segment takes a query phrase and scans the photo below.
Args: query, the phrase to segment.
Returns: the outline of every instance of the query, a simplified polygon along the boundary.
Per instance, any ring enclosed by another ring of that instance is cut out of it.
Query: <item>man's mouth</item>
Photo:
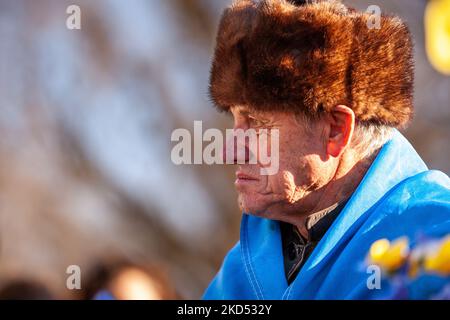
[[[235,186],[243,185],[251,183],[256,182],[259,180],[258,178],[247,174],[240,171],[237,171],[236,174]]]

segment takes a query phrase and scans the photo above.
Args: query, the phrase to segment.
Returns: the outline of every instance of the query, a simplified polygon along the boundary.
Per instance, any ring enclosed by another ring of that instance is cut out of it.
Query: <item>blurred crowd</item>
[[[117,262],[119,261],[106,263],[96,265],[89,271],[83,282],[83,287],[69,295],[60,295],[49,286],[47,282],[42,279],[26,278],[19,275],[6,279],[0,288],[0,300],[18,300],[22,299],[31,300],[68,299],[97,300],[154,300],[175,299],[179,298],[171,282],[167,273],[160,268],[138,266],[125,261]]]

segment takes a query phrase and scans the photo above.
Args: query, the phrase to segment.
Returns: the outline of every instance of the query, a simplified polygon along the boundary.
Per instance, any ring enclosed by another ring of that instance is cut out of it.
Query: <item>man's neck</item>
[[[376,151],[372,156],[363,159],[355,160],[355,155],[352,153],[345,154],[343,155],[334,175],[334,176],[318,195],[318,199],[313,209],[307,215],[302,215],[295,224],[301,235],[307,239],[308,237],[308,232],[306,224],[308,217],[319,211],[321,211],[345,200],[351,196],[361,181],[378,153]]]

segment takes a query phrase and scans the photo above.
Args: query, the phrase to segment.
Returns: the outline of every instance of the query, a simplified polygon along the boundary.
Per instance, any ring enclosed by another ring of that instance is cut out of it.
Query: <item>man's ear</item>
[[[327,152],[330,156],[337,157],[342,154],[343,150],[349,145],[352,137],[355,124],[355,115],[352,109],[344,105],[336,105],[330,113],[329,122],[330,127],[329,134],[327,138]]]

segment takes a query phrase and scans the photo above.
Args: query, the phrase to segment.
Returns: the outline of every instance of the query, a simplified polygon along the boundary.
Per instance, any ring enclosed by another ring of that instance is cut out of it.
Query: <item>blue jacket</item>
[[[429,170],[410,144],[397,130],[393,138],[382,148],[358,187],[338,217],[318,244],[292,284],[288,286],[284,272],[279,222],[244,214],[241,223],[240,240],[227,255],[220,270],[205,292],[203,299],[388,299],[394,297],[395,286],[391,282],[383,280],[380,289],[369,289],[367,285],[368,274],[365,265],[365,260],[371,244],[378,239],[385,238],[391,240],[404,236],[410,238],[412,247],[418,235],[433,238],[441,238],[450,233],[450,179],[440,171]],[[449,278],[444,276],[425,275],[410,286],[408,298],[429,298],[433,290],[437,291],[450,283]]]

